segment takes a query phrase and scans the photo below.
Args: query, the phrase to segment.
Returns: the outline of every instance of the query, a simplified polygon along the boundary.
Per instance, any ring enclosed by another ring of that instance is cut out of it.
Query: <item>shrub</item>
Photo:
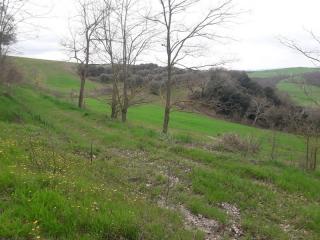
[[[109,74],[104,73],[100,75],[99,78],[100,82],[105,83],[110,83],[112,80],[112,76]]]
[[[244,72],[230,71],[218,69],[210,71],[211,77],[210,81],[206,84],[205,89],[202,95],[203,100],[211,106],[217,113],[225,115],[232,117],[237,116],[244,116],[248,109],[250,105],[250,99],[249,92],[258,92],[258,85],[253,83]]]
[[[305,79],[307,84],[313,85],[316,86],[320,86],[320,73],[319,71],[315,71],[315,72],[306,73],[302,75],[304,79]]]
[[[88,76],[97,77],[104,73],[105,72],[105,68],[103,66],[99,65],[89,65],[88,74]]]
[[[0,83],[9,87],[13,85],[18,84],[21,82],[22,82],[23,78],[22,74],[18,69],[12,62],[8,61],[4,61],[3,63],[0,63],[0,70],[1,68],[0,75]]]
[[[162,90],[163,86],[164,83],[161,81],[155,81],[155,80],[151,82],[150,85],[150,93],[158,96],[160,95]]]
[[[144,78],[142,76],[136,75],[131,75],[128,80],[129,80],[130,87],[133,88],[138,88],[143,86],[144,82]]]
[[[252,137],[241,138],[239,135],[231,133],[227,134],[225,134],[219,138],[212,148],[215,150],[232,152],[249,153],[255,154],[259,152],[260,152],[261,147],[261,143],[256,138]]]
[[[265,88],[266,87],[276,88],[277,85],[280,81],[291,78],[287,75],[279,75],[281,76],[265,77],[252,78],[252,80],[260,85]]]

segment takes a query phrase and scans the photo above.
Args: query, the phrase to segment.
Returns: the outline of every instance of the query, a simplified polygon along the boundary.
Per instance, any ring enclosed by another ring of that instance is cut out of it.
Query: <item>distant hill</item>
[[[294,100],[297,104],[304,106],[314,106],[314,100],[320,101],[320,68],[301,68],[291,68],[270,70],[249,72],[250,77],[264,86],[269,86],[274,87],[285,93],[287,93],[293,101]],[[310,93],[310,97],[306,95],[303,89],[303,84],[307,89]]]
[[[300,75],[306,73],[315,72],[320,70],[319,68],[313,68],[299,67],[295,67],[297,68],[292,68],[274,69],[269,70],[253,71],[249,71],[248,73],[251,78],[259,78],[274,77],[281,76]]]
[[[276,88],[281,91],[288,94],[297,104],[305,106],[313,106],[314,102],[307,97],[301,87],[301,83],[306,83],[315,99],[320,100],[320,74],[316,75],[320,70],[319,68],[313,68],[298,67],[294,68],[290,68],[255,71],[248,71],[248,76],[263,86],[268,86]],[[38,86],[48,86],[51,91],[57,91],[65,89],[69,94],[73,89],[74,93],[78,91],[78,77],[75,73],[76,69],[75,64],[58,61],[42,60],[26,58],[14,57],[15,61],[28,78],[36,81]],[[148,81],[158,82],[159,87],[165,80],[166,75],[165,68],[159,66],[155,64],[143,64],[135,67],[134,74],[136,77],[135,81],[140,81],[138,76],[149,79]],[[189,79],[197,79],[206,76],[207,72],[177,69],[176,82],[184,83]],[[101,88],[101,81],[99,76],[102,72],[98,69],[100,65],[93,65],[92,72],[94,76],[92,80],[87,83],[87,90],[92,90]],[[178,94],[186,97],[186,89],[177,89]],[[110,77],[110,72],[103,80],[109,81]],[[52,77],[59,75],[59,78],[53,82]],[[108,92],[108,84],[106,84],[104,92]],[[103,65],[105,69],[108,69],[109,65]],[[182,84],[181,87],[185,88],[187,84]],[[60,72],[63,68],[64,73]]]

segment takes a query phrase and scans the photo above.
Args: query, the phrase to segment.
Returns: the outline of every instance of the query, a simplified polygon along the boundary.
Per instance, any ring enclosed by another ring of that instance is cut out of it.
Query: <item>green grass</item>
[[[277,157],[275,161],[270,160],[271,132],[196,114],[176,111],[172,113],[169,136],[160,135],[162,122],[163,108],[156,103],[129,108],[128,124],[108,120],[109,107],[106,101],[86,98],[87,109],[81,111],[65,99],[58,99],[44,91],[35,91],[29,85],[15,88],[9,95],[0,89],[0,238],[21,239],[104,239],[205,239],[202,232],[184,227],[184,218],[175,206],[183,205],[193,213],[217,220],[223,226],[229,225],[232,219],[220,205],[225,202],[238,206],[241,214],[241,225],[244,231],[243,239],[319,239],[320,185],[320,172],[308,173],[299,168],[300,161],[304,158],[304,141],[299,137],[284,133],[277,133]],[[262,149],[257,155],[211,151],[204,146],[211,146],[216,138],[225,133],[236,133],[243,137],[252,135],[261,141]],[[48,88],[59,85],[61,77],[57,63],[57,69],[48,72]],[[62,69],[63,74],[67,74],[61,87],[54,87],[57,91],[67,92],[74,81],[72,73]],[[167,184],[171,181],[169,176],[179,179],[168,191]],[[45,70],[51,62],[34,61]],[[168,200],[168,210],[157,203],[165,198]],[[27,64],[29,60],[25,60],[25,71],[30,71],[34,63]],[[94,160],[90,162],[91,144]],[[232,237],[221,233],[226,240]]]
[[[277,86],[277,88],[281,91],[288,93],[292,100],[299,104],[303,106],[314,106],[315,104],[314,100],[315,101],[319,102],[320,100],[320,87],[308,85],[307,90],[310,94],[310,96],[306,95],[300,84],[288,82],[289,81],[281,81]]]
[[[14,60],[19,67],[25,75],[28,81],[32,81],[36,85],[42,87],[46,87],[51,90],[69,93],[73,90],[78,91],[80,84],[79,77],[74,73],[76,66],[73,64],[67,64],[64,62],[50,61],[33,59],[23,58],[14,58]],[[99,84],[87,80],[86,86],[86,90],[90,90],[101,87]]]
[[[315,71],[319,71],[319,69],[317,68],[310,68],[298,67],[296,68],[291,68],[277,69],[260,71],[256,71],[248,72],[249,76],[253,78],[265,78],[269,77],[286,76],[299,75],[305,73],[313,72]]]
[[[320,88],[316,86],[308,85],[307,84],[308,92],[310,92],[310,96],[307,96],[301,87],[297,82],[303,82],[303,74],[312,72],[319,71],[319,68],[298,68],[293,68],[281,69],[269,70],[263,71],[249,72],[249,76],[255,78],[264,78],[281,76],[285,76],[291,78],[280,81],[277,85],[277,89],[283,92],[288,94],[291,99],[297,104],[304,106],[315,106],[314,100],[319,102],[320,98]]]
[[[0,122],[1,129],[0,142],[1,166],[0,193],[2,213],[1,217],[0,236],[6,238],[31,238],[39,236],[46,239],[56,238],[63,239],[118,239],[122,237],[126,239],[139,239],[142,234],[148,239],[192,239],[193,234],[183,229],[181,217],[176,213],[160,209],[154,204],[149,204],[139,192],[130,191],[134,185],[127,183],[127,179],[123,177],[119,183],[119,176],[130,176],[118,165],[126,164],[124,159],[111,155],[112,159],[105,163],[104,159],[106,152],[100,148],[114,141],[114,136],[107,133],[111,130],[124,134],[134,134],[138,137],[141,133],[135,129],[127,133],[127,128],[119,124],[115,124],[111,128],[102,125],[98,127],[94,116],[88,116],[82,112],[74,109],[71,105],[62,103],[52,98],[36,94],[29,90],[21,89],[16,92],[23,97],[23,103],[32,105],[29,110],[38,116],[44,116],[41,121],[33,120],[32,116],[23,119],[24,125]],[[101,155],[94,165],[90,164],[85,153],[89,151],[90,141],[87,136],[95,140],[95,154]],[[75,128],[69,127],[66,132],[66,122],[78,122]],[[122,140],[118,148],[124,144],[127,140]],[[55,152],[51,151],[50,145],[54,146]],[[35,150],[30,150],[31,142]],[[89,122],[83,121],[86,117]],[[145,225],[144,220],[150,224]],[[102,127],[105,131],[101,132]]]

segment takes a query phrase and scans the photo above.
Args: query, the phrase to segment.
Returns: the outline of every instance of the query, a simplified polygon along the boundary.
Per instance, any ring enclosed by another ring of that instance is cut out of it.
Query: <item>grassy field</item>
[[[202,228],[190,220],[190,215],[196,218],[200,214],[207,220],[214,219],[219,225],[213,232],[222,239],[320,239],[320,172],[309,173],[299,169],[299,165],[304,157],[304,139],[286,133],[276,133],[277,147],[275,160],[270,159],[272,132],[215,119],[193,113],[175,111],[172,115],[170,136],[160,134],[163,109],[158,103],[152,103],[131,108],[129,112],[129,122],[125,124],[108,120],[109,108],[106,101],[90,98],[86,99],[87,110],[80,110],[65,98],[58,99],[46,92],[35,90],[30,81],[24,86],[16,87],[8,93],[4,88],[0,90],[0,238],[17,239],[205,239]],[[41,66],[45,87],[64,93],[77,86],[77,80],[66,64],[36,60],[19,59],[26,73]],[[226,133],[236,133],[243,137],[255,137],[261,144],[261,151],[255,155],[210,149],[216,139]],[[226,203],[238,209],[240,216],[236,216],[225,208]],[[242,229],[241,237],[235,235],[232,226]],[[88,82],[89,89],[99,87],[94,83]],[[190,212],[186,217],[185,211]]]
[[[306,95],[301,85],[296,82],[304,82],[303,74],[312,72],[319,71],[319,68],[288,68],[286,69],[280,69],[261,71],[253,72],[249,72],[249,76],[255,78],[269,78],[281,76],[287,77],[288,78],[281,81],[277,84],[277,89],[285,93],[287,93],[294,102],[302,106],[314,106],[314,100],[319,101],[320,99],[320,88],[316,86],[308,85],[307,87],[312,97]]]
[[[42,60],[40,61],[35,59],[21,58],[14,58],[15,63],[16,63],[29,81],[33,84],[41,87],[45,87],[49,89],[66,93],[70,92],[73,90],[78,91],[79,85],[79,81],[77,76],[75,73],[77,67],[73,64],[65,64],[65,62],[58,62]],[[89,81],[86,86],[86,90],[90,90],[101,87],[99,84]]]
[[[288,93],[292,100],[297,103],[303,106],[311,106],[315,105],[315,101],[319,102],[320,100],[320,87],[309,85],[307,87],[307,91],[309,92],[310,96],[306,95],[301,84],[293,83],[286,81],[281,81],[277,86],[279,90]]]
[[[276,69],[272,70],[256,71],[250,72],[248,73],[250,77],[255,78],[262,78],[271,77],[284,76],[299,75],[304,73],[308,73],[312,72],[319,71],[319,68],[310,68],[298,67],[296,68],[292,68]]]

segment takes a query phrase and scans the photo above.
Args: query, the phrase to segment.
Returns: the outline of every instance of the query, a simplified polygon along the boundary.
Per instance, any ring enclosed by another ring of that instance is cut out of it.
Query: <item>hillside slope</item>
[[[0,102],[0,215],[0,237],[12,239],[320,239],[320,172],[308,173],[298,169],[304,154],[304,140],[291,134],[276,133],[277,146],[276,159],[270,160],[272,132],[214,119],[194,113],[174,112],[172,116],[171,136],[163,136],[158,131],[161,125],[162,107],[155,103],[131,108],[129,114],[129,124],[114,123],[106,117],[109,113],[107,102],[94,98],[86,98],[86,110],[77,109],[66,93],[77,86],[75,76],[66,64],[26,59],[21,62],[27,75],[35,69],[40,72],[44,79],[42,87],[32,82],[32,76],[25,85],[16,87],[9,92],[1,87]],[[224,133],[236,133],[244,139],[253,138],[261,144],[261,150],[255,154],[244,152],[232,152],[213,147]],[[102,87],[89,82],[89,90]]]
[[[311,73],[318,73],[320,70],[319,68],[301,68],[294,68],[280,69],[260,71],[253,72],[249,72],[249,76],[255,79],[261,83],[267,82],[272,85],[278,89],[282,92],[287,94],[294,102],[302,106],[314,106],[316,101],[320,101],[320,86],[319,88],[320,81],[320,77],[316,79],[317,85],[310,84],[307,80],[305,75]],[[305,92],[304,87],[306,88],[309,93],[307,96]]]

